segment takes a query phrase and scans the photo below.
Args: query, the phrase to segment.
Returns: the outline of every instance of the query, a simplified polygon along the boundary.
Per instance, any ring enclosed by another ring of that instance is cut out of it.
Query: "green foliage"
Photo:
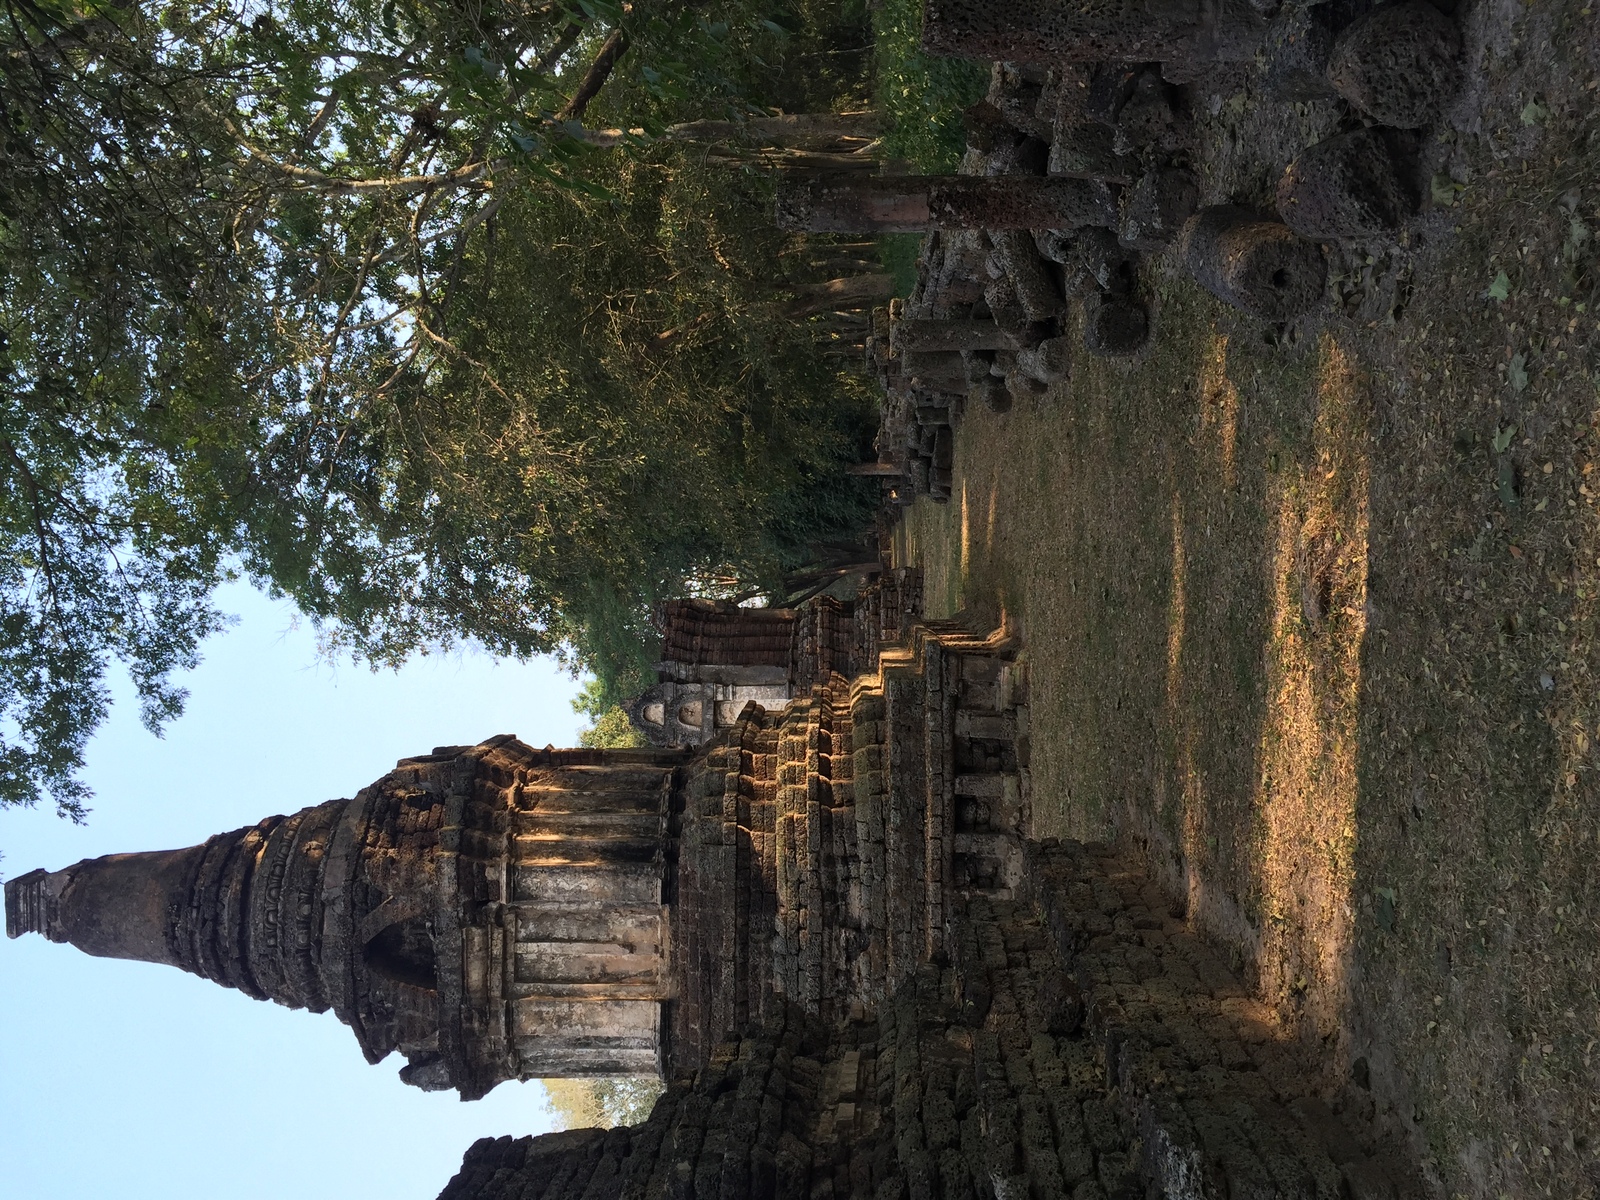
[[[630,723],[626,711],[620,707],[613,707],[603,712],[591,728],[580,733],[578,745],[588,748],[625,748],[642,747],[648,744],[642,734]]]
[[[962,111],[984,97],[990,72],[982,65],[965,60],[932,56],[921,51],[922,0],[883,0],[873,12],[875,47],[874,70],[878,104],[893,125],[885,140],[885,151],[927,173],[953,171],[959,164],[965,149]]]
[[[660,1081],[648,1076],[614,1076],[606,1077],[570,1079],[549,1079],[541,1081],[549,1098],[549,1105],[560,1129],[601,1128],[640,1124],[647,1120],[656,1101],[665,1089]]]
[[[768,586],[821,538],[861,520],[870,492],[835,480],[871,420],[863,386],[828,369],[768,302],[783,285],[782,245],[751,236],[770,202],[761,181],[634,146],[632,158],[592,151],[565,110],[599,45],[621,26],[629,49],[595,111],[647,132],[678,116],[738,115],[780,93],[810,101],[846,73],[820,58],[862,12],[796,0],[775,17],[757,0],[624,6],[406,0],[233,0],[205,7],[155,0],[0,0],[0,371],[0,805],[52,796],[64,812],[80,813],[86,793],[75,777],[85,740],[105,713],[108,664],[128,665],[152,730],[179,712],[184,694],[170,682],[221,620],[207,598],[235,570],[294,599],[335,646],[389,664],[421,648],[471,637],[497,653],[566,652],[592,664],[613,691],[642,668],[650,604],[679,588],[715,592]]]
[[[641,733],[632,726],[625,711],[609,693],[610,689],[597,677],[590,677],[572,704],[574,712],[590,717],[590,727],[579,732],[579,745],[588,748],[626,748],[643,746],[648,743]],[[648,684],[647,679],[629,679],[624,686],[630,691],[636,691]]]
[[[450,348],[393,395],[393,420],[383,429],[386,494],[410,540],[403,555],[417,564],[385,582],[386,604],[359,589],[336,615],[363,654],[381,653],[417,611],[448,613],[461,629],[496,649],[522,650],[531,625],[572,646],[609,687],[640,669],[651,607],[667,595],[781,588],[783,575],[810,557],[812,543],[850,536],[871,512],[872,488],[840,477],[840,463],[859,456],[873,432],[874,399],[864,380],[819,358],[807,328],[783,317],[779,303],[787,242],[770,225],[770,183],[762,176],[697,165],[692,152],[593,160],[588,178],[616,200],[598,200],[576,190],[515,197],[501,210],[492,233],[474,237],[462,260],[463,302],[447,314]],[[445,570],[467,547],[479,556],[469,571]]]
[[[879,235],[879,250],[880,260],[894,281],[894,294],[899,297],[909,297],[915,286],[917,275],[917,264],[924,235],[913,233]]]

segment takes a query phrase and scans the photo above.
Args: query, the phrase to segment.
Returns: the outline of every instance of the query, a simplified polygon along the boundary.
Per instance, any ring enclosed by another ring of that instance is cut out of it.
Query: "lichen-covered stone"
[[[1379,7],[1341,31],[1333,48],[1326,75],[1332,85],[1343,98],[1381,123],[1403,129],[1418,128],[1439,119],[1459,88],[1461,37],[1454,22],[1424,0],[1402,0]]]
[[[1213,295],[1263,321],[1279,323],[1295,320],[1321,304],[1326,284],[1326,263],[1317,244],[1297,237],[1285,224],[1264,219],[1249,210],[1233,206],[1213,206],[1196,213],[1185,226],[1180,239],[1180,252],[1189,271]]]
[[[1333,53],[1335,31],[1327,15],[1327,6],[1293,3],[1283,7],[1272,20],[1267,31],[1264,49],[1263,85],[1269,95],[1284,101],[1311,101],[1331,98],[1336,94],[1327,77],[1327,69]]]
[[[1085,306],[1084,343],[1090,352],[1103,357],[1124,357],[1138,352],[1148,341],[1150,330],[1148,313],[1143,304],[1132,298],[1108,295],[1090,299]]]
[[[1416,199],[1393,143],[1393,135],[1372,129],[1360,129],[1332,137],[1307,148],[1290,164],[1276,186],[1278,212],[1286,225],[1303,238],[1326,240],[1380,236],[1395,233],[1416,210]]]
[[[1182,168],[1160,167],[1146,172],[1123,197],[1118,239],[1123,246],[1146,253],[1159,252],[1174,240],[1198,205],[1199,185],[1192,173]]]

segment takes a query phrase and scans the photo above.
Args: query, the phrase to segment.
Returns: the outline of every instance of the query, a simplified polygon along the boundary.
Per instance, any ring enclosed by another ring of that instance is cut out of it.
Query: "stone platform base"
[[[1427,1195],[1413,1168],[1370,1141],[1313,1089],[1320,1076],[1210,948],[1193,936],[1144,874],[1109,847],[1036,842],[1027,846],[1027,877],[1011,898],[954,893],[948,911],[947,954],[921,964],[872,1018],[827,1025],[795,1006],[715,1049],[707,1066],[673,1084],[641,1126],[478,1141],[440,1200],[559,1200],[666,1197],[730,1200],[743,1197],[986,1200],[1063,1196],[1084,1200],[1292,1197],[1308,1200],[1360,1200]]]

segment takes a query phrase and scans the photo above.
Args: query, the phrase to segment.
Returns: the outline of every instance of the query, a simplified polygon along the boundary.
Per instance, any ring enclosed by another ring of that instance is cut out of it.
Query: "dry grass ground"
[[[1158,347],[1135,364],[1085,361],[1066,390],[1029,412],[969,413],[958,437],[955,501],[912,509],[902,529],[902,554],[926,567],[930,609],[1020,622],[1032,659],[1037,832],[1131,838],[1189,899],[1191,916],[1237,953],[1292,1031],[1325,1042],[1332,1079],[1415,1143],[1447,1197],[1600,1196],[1600,510],[1600,92],[1600,25],[1583,0],[1554,5],[1487,4],[1462,14],[1475,71],[1452,127],[1427,148],[1436,204],[1404,250],[1341,259],[1343,311],[1320,326],[1273,338],[1156,263],[1145,281],[1158,312]],[[1264,195],[1272,178],[1235,150],[1265,111],[1242,82],[1204,122],[1212,195]],[[1302,105],[1300,135],[1313,137],[1325,115]]]

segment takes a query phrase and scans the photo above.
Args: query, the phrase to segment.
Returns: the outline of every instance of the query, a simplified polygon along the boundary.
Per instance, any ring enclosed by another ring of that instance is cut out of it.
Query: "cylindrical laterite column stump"
[[[1215,296],[1261,320],[1276,323],[1292,321],[1315,308],[1322,301],[1326,282],[1326,264],[1318,244],[1299,239],[1284,223],[1263,219],[1252,211],[1234,206],[1214,206],[1199,211],[1186,225],[1179,241],[1184,262],[1195,279]]]
[[[995,0],[925,0],[922,46],[929,53],[988,61],[1024,62],[1051,65],[1067,62],[1235,62],[1252,60],[1264,39],[1266,23],[1246,0]]]
[[[918,232],[929,229],[1063,229],[1115,225],[1116,210],[1108,187],[1090,180],[1028,176],[874,176],[826,173],[780,184],[775,215],[780,228],[810,232]]]

